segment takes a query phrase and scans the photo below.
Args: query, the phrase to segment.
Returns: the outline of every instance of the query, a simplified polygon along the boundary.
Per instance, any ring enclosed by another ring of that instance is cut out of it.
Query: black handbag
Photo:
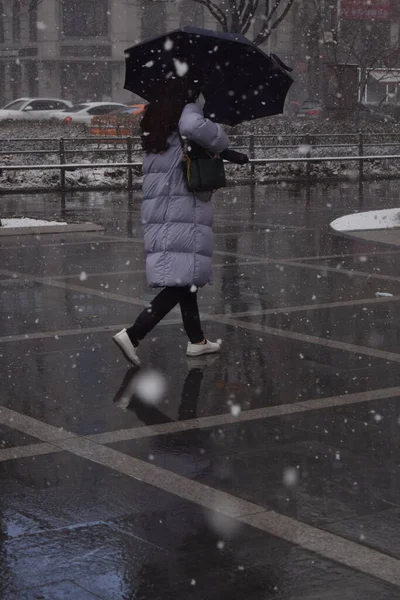
[[[223,159],[218,156],[210,154],[200,146],[194,142],[190,142],[190,146],[186,142],[182,141],[183,153],[183,168],[186,179],[190,188],[195,192],[211,192],[227,186]]]

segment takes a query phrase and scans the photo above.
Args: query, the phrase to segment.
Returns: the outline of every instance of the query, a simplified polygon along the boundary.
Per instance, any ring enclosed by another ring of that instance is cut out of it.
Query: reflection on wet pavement
[[[226,189],[215,198],[214,284],[198,293],[207,335],[224,340],[221,357],[185,358],[186,339],[176,311],[139,347],[143,365],[161,372],[168,390],[153,404],[135,393],[136,371],[130,369],[109,340],[114,331],[131,322],[153,295],[144,278],[139,195],[129,199],[124,193],[67,193],[62,204],[58,195],[4,196],[1,215],[93,221],[104,225],[105,233],[0,237],[0,363],[1,375],[0,418],[0,600],[174,599],[178,598],[310,600],[391,599],[400,597],[400,481],[398,473],[400,430],[400,359],[397,309],[400,295],[399,249],[334,236],[327,225],[335,218],[357,210],[397,206],[397,184],[384,182],[367,186],[361,197],[352,183],[306,189],[295,185]],[[393,297],[376,297],[382,290]]]

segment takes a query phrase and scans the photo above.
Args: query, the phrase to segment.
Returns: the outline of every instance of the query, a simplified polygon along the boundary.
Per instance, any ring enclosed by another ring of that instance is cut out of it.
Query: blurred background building
[[[129,101],[133,96],[123,90],[124,76],[124,49],[137,42],[183,25],[190,25],[215,29],[216,22],[205,7],[192,0],[0,0],[0,106],[20,96],[61,97],[75,102],[93,100]],[[290,47],[290,31],[286,36],[281,29],[280,46]]]
[[[0,106],[20,96],[61,97],[75,102],[96,100],[131,101],[132,95],[123,90],[124,78],[124,50],[134,43],[183,25],[191,25],[216,29],[219,25],[204,5],[196,0],[0,0]],[[350,66],[357,70],[358,96],[374,102],[390,99],[400,102],[400,45],[399,36],[400,14],[400,0],[293,0],[290,10],[261,47],[267,50],[271,49],[294,68],[296,82],[291,91],[291,99],[323,98],[326,93],[327,69],[339,65],[347,65],[346,75],[354,82],[354,74],[350,76]],[[254,19],[247,35],[252,40],[261,26],[265,6],[273,7],[276,0],[259,0]],[[228,12],[230,4],[227,0],[213,0]],[[280,0],[281,12],[292,0]]]

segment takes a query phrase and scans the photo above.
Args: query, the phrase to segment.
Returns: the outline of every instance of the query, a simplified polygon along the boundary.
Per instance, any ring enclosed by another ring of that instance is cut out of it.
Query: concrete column
[[[174,2],[165,2],[166,12],[166,20],[165,31],[170,31],[179,28],[180,24],[183,7],[182,6],[182,0],[179,0]]]
[[[39,58],[42,60],[53,60],[60,55],[59,45],[60,37],[61,21],[59,12],[60,8],[59,3],[52,0],[42,0],[38,7],[38,20],[44,24],[44,29],[38,31],[39,49]]]
[[[61,96],[60,85],[60,61],[50,61],[48,62],[39,62],[38,69],[38,79],[39,77],[38,87],[40,96],[59,97]]]
[[[5,66],[5,71],[4,92],[4,104],[6,104],[10,102],[14,99],[12,96],[11,84],[10,79],[10,63],[6,61]]]
[[[25,61],[21,61],[21,96],[29,96],[29,82],[28,75],[29,65]]]

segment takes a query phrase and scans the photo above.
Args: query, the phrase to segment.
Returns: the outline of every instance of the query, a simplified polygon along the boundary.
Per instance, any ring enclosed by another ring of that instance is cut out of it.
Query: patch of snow
[[[341,217],[331,222],[331,228],[338,232],[351,231],[378,230],[395,228],[400,227],[400,209],[397,208],[393,209],[386,209],[352,214]]]
[[[38,219],[26,218],[17,218],[5,219],[1,218],[2,227],[10,228],[33,227],[37,227],[56,226],[61,225],[65,226],[68,224],[65,222],[51,221],[47,221]]]

